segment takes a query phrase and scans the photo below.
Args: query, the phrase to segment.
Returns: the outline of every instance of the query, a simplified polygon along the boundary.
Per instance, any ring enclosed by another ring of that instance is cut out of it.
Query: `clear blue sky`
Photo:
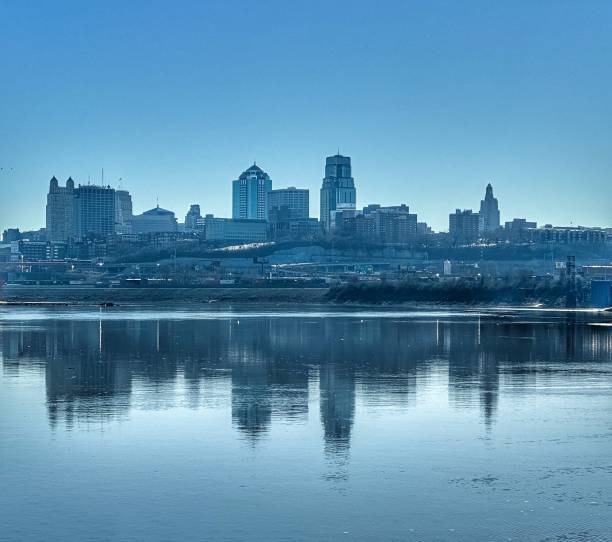
[[[457,207],[477,209],[487,181],[492,181],[504,220],[522,216],[543,223],[612,226],[612,1],[354,1],[163,1],[40,1],[4,0],[0,8],[0,229],[15,225],[24,229],[44,226],[44,207],[49,178],[99,181],[102,167],[107,182],[130,189],[138,213],[159,203],[182,219],[190,203],[200,203],[203,211],[226,217],[231,213],[231,181],[256,159],[278,187],[294,185],[311,189],[311,213],[316,216],[325,156],[339,150],[352,157],[359,207],[372,202],[387,204],[405,203],[437,229],[447,229],[448,213]]]

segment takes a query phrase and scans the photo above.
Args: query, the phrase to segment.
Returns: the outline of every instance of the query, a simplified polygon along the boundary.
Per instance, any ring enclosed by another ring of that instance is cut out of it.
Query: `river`
[[[202,540],[313,541],[565,541],[612,541],[612,315],[592,312],[534,311],[405,311],[229,306],[213,310],[141,308],[0,308],[0,541],[198,541]]]

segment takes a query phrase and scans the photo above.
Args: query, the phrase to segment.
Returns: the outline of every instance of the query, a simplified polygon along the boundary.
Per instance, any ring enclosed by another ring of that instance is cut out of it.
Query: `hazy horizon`
[[[191,203],[200,203],[203,213],[231,216],[231,181],[255,161],[272,177],[274,188],[296,186],[310,189],[311,216],[318,216],[325,157],[338,151],[352,158],[358,209],[370,203],[389,205],[405,203],[435,230],[448,230],[448,214],[458,207],[476,210],[490,181],[500,204],[502,222],[517,217],[558,225],[612,226],[612,74],[612,3],[518,2],[503,5],[484,2],[389,2],[382,5],[360,2],[286,4],[276,1],[256,4],[212,2],[167,6],[161,2],[131,3],[129,7],[119,2],[26,6],[18,2],[5,3],[0,20],[0,64],[4,79],[0,89],[0,187],[0,228],[43,228],[48,181],[54,174],[62,184],[70,175],[77,183],[100,182],[103,167],[105,184],[130,190],[136,214],[159,205],[175,212],[181,222]]]

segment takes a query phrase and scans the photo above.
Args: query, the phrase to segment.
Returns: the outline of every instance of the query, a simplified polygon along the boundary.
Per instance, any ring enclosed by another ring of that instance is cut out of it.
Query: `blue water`
[[[207,312],[140,309],[45,309],[0,307],[0,541],[64,541],[339,540],[380,541],[612,540],[612,314],[499,311],[448,312],[351,311],[227,308]]]

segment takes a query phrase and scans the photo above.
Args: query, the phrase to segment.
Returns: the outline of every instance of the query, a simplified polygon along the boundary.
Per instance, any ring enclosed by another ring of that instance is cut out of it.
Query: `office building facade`
[[[289,218],[296,219],[305,219],[309,218],[309,189],[300,189],[293,187],[271,190],[268,195],[268,211],[275,209],[280,210],[284,207],[288,208]]]
[[[476,241],[479,237],[480,220],[479,213],[473,213],[472,210],[464,210],[456,209],[455,213],[449,214],[449,233],[452,243],[471,242]]]
[[[87,236],[94,235],[104,236],[116,233],[127,233],[132,216],[132,203],[130,193],[124,190],[115,190],[109,186],[87,185],[80,185],[76,187],[72,178],[67,179],[65,186],[60,186],[57,178],[53,177],[50,182],[46,208],[46,239],[52,242],[62,242],[71,239],[79,240]]]
[[[129,192],[125,190],[115,190],[116,202],[116,210],[115,231],[119,234],[128,234],[131,230],[131,223],[133,216],[132,198]]]
[[[57,178],[53,176],[49,184],[49,191],[47,195],[46,214],[46,227],[47,237],[49,241],[56,242],[66,241],[75,234],[73,225],[74,215],[74,193],[75,187],[74,182],[71,177],[67,180],[65,186],[60,186]]]
[[[493,189],[491,183],[488,183],[486,188],[485,197],[480,204],[479,221],[479,234],[484,235],[491,234],[497,232],[500,227],[500,214],[498,200],[493,195]]]
[[[268,195],[272,188],[272,181],[268,174],[255,164],[240,175],[238,179],[234,180],[232,184],[232,217],[236,219],[267,220],[268,214]]]
[[[237,219],[217,218],[208,214],[205,219],[205,237],[207,241],[215,241],[237,243],[244,243],[265,242],[267,239],[267,234],[268,224],[266,220]]]
[[[201,210],[200,205],[196,204],[192,204],[189,210],[185,216],[184,227],[186,232],[193,232],[204,228],[204,220],[201,214]]]
[[[116,206],[117,202],[115,190],[109,186],[87,185],[80,185],[74,192],[74,236],[79,239],[89,236],[94,235],[106,236],[115,233],[116,215]]]
[[[346,213],[342,213],[343,229],[352,235],[387,245],[408,245],[413,243],[417,236],[417,214],[410,213],[408,205],[403,205],[383,207],[377,204],[371,204],[352,216]],[[333,219],[338,223],[339,217],[337,210]]]
[[[556,227],[548,224],[541,228],[526,229],[526,231],[530,242],[538,244],[556,244],[554,245],[567,244],[604,245],[607,241],[607,233],[604,228],[574,227]]]
[[[351,158],[337,154],[337,155],[326,158],[325,175],[320,192],[320,220],[324,229],[328,231],[332,229],[334,222],[333,218],[333,213],[337,211],[352,211],[356,210],[356,189],[352,175]]]
[[[504,237],[512,242],[523,242],[528,240],[528,231],[537,228],[537,222],[529,221],[524,218],[515,218],[511,221],[506,221],[504,228]]]

